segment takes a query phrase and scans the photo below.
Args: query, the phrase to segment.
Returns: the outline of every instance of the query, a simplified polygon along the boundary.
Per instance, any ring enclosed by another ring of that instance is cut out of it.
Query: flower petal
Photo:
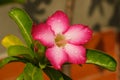
[[[56,11],[52,16],[48,18],[47,23],[47,24],[51,26],[51,28],[55,33],[56,34],[65,32],[68,28],[69,26],[69,20],[66,14],[61,11]]]
[[[92,30],[86,26],[78,24],[72,26],[67,30],[69,31],[66,31],[64,35],[65,35],[65,37],[68,41],[69,42],[75,44],[85,44],[85,43],[89,41],[87,40],[90,40],[92,36]]]
[[[86,49],[82,46],[78,46],[71,44],[66,44],[66,46],[64,48],[65,51],[68,55],[68,60],[70,63],[79,64],[84,64],[86,61]]]
[[[68,60],[66,59],[68,58],[66,53],[64,52],[62,48],[55,46],[51,47],[53,48],[48,48],[46,51],[46,56],[50,62],[54,67],[56,69],[61,69],[61,65]]]
[[[45,46],[49,47],[53,45],[54,43],[54,35],[52,31],[50,30],[50,26],[46,24],[42,24],[44,23],[37,25],[38,26],[33,26],[32,31],[32,33],[31,33],[34,40],[37,40],[41,42],[39,43],[41,43]]]

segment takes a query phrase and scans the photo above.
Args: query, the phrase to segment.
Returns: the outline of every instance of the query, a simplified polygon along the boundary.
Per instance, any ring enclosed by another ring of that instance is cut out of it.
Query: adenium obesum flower
[[[45,53],[46,56],[55,69],[61,69],[61,65],[66,62],[68,62],[76,64],[84,64],[86,61],[86,49],[82,45],[89,41],[92,36],[92,30],[89,29],[88,26],[83,25],[81,24],[77,24],[70,26],[69,24],[69,20],[67,16],[64,12],[60,11],[56,11],[54,14],[47,19],[46,23],[41,23],[37,25],[34,25],[32,29],[32,36],[34,40],[37,40],[42,44],[47,47],[47,49]]]

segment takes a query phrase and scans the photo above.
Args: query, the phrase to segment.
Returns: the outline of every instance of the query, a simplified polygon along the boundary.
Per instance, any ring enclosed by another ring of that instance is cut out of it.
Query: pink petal
[[[86,26],[78,24],[76,25],[74,25],[69,28],[67,32],[64,33],[66,34],[64,34],[66,38],[68,41],[69,42],[75,44],[84,44],[90,40],[92,36],[92,30]]]
[[[33,26],[32,31],[32,36],[34,40],[37,40],[41,42],[39,43],[41,43],[45,46],[49,47],[53,45],[54,43],[54,35],[52,31],[50,30],[50,26],[46,24],[42,24],[44,23],[37,25],[38,26]]]
[[[63,50],[62,48],[55,46],[51,48],[48,48],[46,51],[46,56],[50,62],[54,67],[56,69],[61,69],[61,65],[65,62],[67,61],[67,55]]]
[[[79,64],[84,64],[86,61],[86,49],[82,46],[78,46],[71,44],[66,44],[66,46],[64,48],[65,51],[68,55],[68,60],[70,63]]]
[[[61,11],[56,11],[52,16],[48,18],[47,23],[47,24],[51,26],[51,28],[55,33],[56,34],[65,32],[68,28],[69,26],[69,21],[67,15]]]

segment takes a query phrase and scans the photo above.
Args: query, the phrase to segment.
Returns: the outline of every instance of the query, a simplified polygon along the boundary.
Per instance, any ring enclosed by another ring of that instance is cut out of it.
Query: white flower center
[[[67,41],[65,39],[64,35],[60,34],[57,34],[56,38],[55,36],[55,42],[58,47],[64,47],[66,45]]]

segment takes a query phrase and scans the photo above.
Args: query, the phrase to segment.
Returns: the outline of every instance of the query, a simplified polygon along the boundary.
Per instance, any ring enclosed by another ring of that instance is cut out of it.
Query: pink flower
[[[42,44],[47,47],[46,53],[45,51],[46,56],[50,62],[54,67],[56,69],[61,69],[61,65],[66,62],[68,62],[76,64],[84,64],[86,61],[86,49],[82,45],[89,41],[92,36],[92,32],[87,26],[80,24],[76,24],[71,26],[69,25],[69,21],[67,15],[61,11],[56,11],[54,14],[47,19],[46,23],[41,23],[38,25],[34,25],[32,31],[32,36],[34,40],[37,40]]]

